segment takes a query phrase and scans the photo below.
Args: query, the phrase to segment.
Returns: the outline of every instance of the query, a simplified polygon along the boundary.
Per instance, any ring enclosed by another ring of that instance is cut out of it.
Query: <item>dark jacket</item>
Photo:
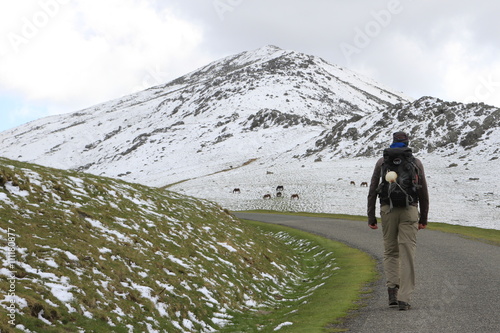
[[[377,223],[376,216],[376,204],[378,195],[377,190],[379,184],[381,180],[381,169],[384,159],[380,158],[376,164],[371,179],[368,196],[367,212],[368,218],[368,223],[373,225]],[[419,159],[415,158],[415,164],[419,170],[419,183],[421,186],[418,190],[418,202],[413,203],[420,206],[420,216],[419,223],[425,225],[427,224],[429,204],[429,198],[427,184],[423,164]]]

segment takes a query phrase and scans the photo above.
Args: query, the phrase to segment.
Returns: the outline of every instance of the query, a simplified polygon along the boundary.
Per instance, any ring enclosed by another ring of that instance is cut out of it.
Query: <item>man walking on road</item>
[[[377,195],[380,200],[380,208],[384,245],[384,255],[383,264],[388,290],[390,306],[398,306],[400,310],[408,310],[415,285],[415,275],[414,264],[417,233],[419,229],[424,229],[427,224],[429,201],[427,185],[423,166],[420,160],[413,157],[412,151],[408,146],[408,135],[403,132],[395,132],[393,136],[393,142],[390,148],[384,150],[384,156],[377,161],[371,180],[368,196],[367,214],[369,228],[378,229],[376,215],[376,207]]]

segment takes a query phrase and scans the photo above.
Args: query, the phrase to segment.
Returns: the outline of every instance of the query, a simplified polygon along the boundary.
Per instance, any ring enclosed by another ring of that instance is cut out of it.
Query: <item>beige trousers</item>
[[[387,287],[392,287],[399,286],[398,297],[398,301],[410,302],[415,286],[415,273],[414,264],[419,215],[418,208],[414,206],[410,206],[405,208],[395,207],[391,210],[388,205],[381,206],[381,215],[384,244],[384,255],[383,264],[386,277],[386,281]]]

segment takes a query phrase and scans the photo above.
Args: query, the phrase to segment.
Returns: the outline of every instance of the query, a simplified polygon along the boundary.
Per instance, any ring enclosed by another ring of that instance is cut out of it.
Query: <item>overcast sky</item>
[[[165,83],[222,57],[270,45],[321,57],[327,61],[356,71],[412,98],[428,95],[450,101],[483,102],[500,107],[500,44],[498,34],[500,30],[500,1],[481,0],[294,0],[25,0],[21,1],[2,1],[0,5],[0,131],[49,115],[75,111],[159,84]]]

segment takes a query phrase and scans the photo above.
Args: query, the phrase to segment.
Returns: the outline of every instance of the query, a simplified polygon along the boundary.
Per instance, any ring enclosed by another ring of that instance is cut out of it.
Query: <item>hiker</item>
[[[376,207],[377,196],[379,197],[384,247],[383,264],[389,296],[389,307],[399,307],[399,310],[408,310],[415,285],[415,273],[414,264],[416,245],[416,238],[418,230],[426,228],[429,203],[428,190],[423,166],[420,160],[413,157],[412,151],[408,146],[409,142],[408,135],[403,132],[395,132],[393,136],[393,142],[389,148],[384,150],[384,156],[377,161],[371,180],[369,189],[367,210],[368,224],[371,229],[378,229],[376,215]]]

